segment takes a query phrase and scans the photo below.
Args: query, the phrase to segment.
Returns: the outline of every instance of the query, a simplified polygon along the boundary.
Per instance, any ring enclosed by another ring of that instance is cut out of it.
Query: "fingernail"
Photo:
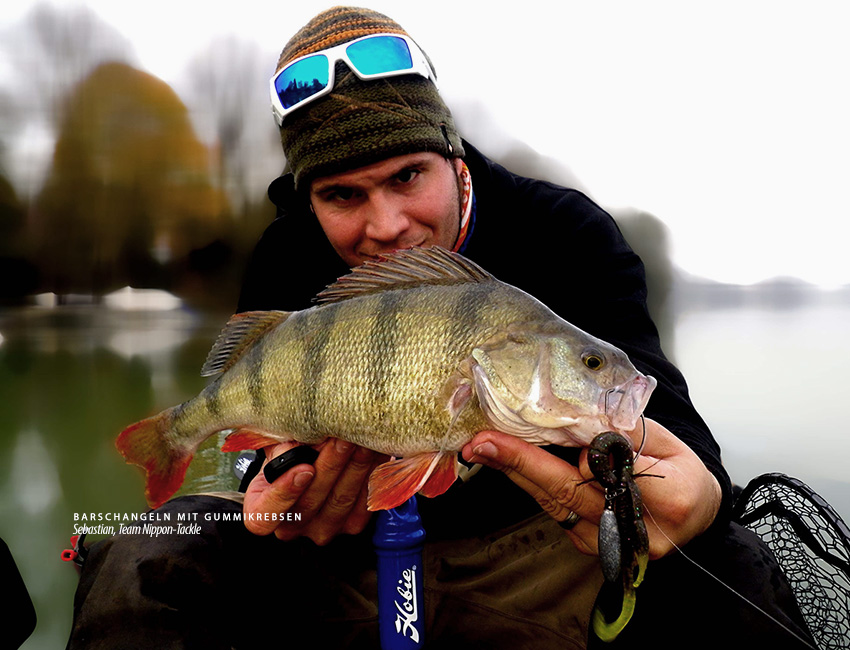
[[[495,459],[498,454],[498,449],[493,443],[489,442],[485,442],[475,447],[473,451],[475,455],[487,458]]]
[[[336,451],[341,454],[347,453],[351,449],[353,445],[345,440],[338,439],[335,444]]]
[[[307,486],[313,478],[314,474],[308,471],[303,471],[296,475],[293,481],[294,486],[301,488]]]

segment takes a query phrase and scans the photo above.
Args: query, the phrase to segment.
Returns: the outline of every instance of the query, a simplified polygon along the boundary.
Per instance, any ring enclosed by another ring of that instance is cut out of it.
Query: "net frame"
[[[755,477],[741,492],[733,508],[733,519],[759,536],[772,551],[793,590],[798,604],[813,637],[821,650],[850,649],[850,529],[834,509],[804,482],[780,473],[771,473]]]

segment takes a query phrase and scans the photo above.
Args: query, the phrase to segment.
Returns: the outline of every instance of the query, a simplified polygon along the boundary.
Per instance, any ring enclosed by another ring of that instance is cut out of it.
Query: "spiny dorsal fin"
[[[357,267],[349,274],[342,277],[317,295],[314,301],[320,303],[332,303],[363,295],[394,289],[426,285],[442,285],[492,281],[493,276],[473,262],[460,255],[438,247],[428,248],[417,248],[397,251],[383,255],[379,261],[368,261]]]
[[[225,372],[234,364],[255,341],[272,328],[287,319],[291,312],[277,311],[254,311],[236,314],[229,319],[210,351],[201,370],[201,376],[205,377]]]

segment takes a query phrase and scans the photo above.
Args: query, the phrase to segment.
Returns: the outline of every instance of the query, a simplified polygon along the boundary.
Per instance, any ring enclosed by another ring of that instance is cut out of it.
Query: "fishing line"
[[[634,457],[633,462],[637,461],[641,454],[645,445],[647,436],[645,417],[643,413],[639,415],[642,425],[642,439],[639,447]],[[610,389],[605,393],[604,400],[604,409],[607,414],[609,407],[608,398],[611,393],[616,392],[623,392],[615,389]]]
[[[643,508],[659,531],[676,550],[687,560],[734,594],[746,603],[761,613],[791,635],[813,650],[818,650],[818,648],[812,645],[805,639],[801,637],[777,619],[726,583],[687,555],[666,533],[660,526],[650,511],[644,503]]]
[[[676,550],[687,560],[746,603],[758,611],[781,628],[813,650],[819,649],[813,646],[777,619],[709,571],[687,555],[667,534],[661,527],[644,502],[643,508],[659,531]],[[640,456],[646,442],[647,435],[645,419],[643,413],[640,416],[643,427],[643,435],[640,446],[635,454],[633,463],[635,463]]]
[[[633,459],[633,463],[635,463],[641,455],[645,445],[647,437],[645,418],[642,413],[640,416],[643,431],[641,443]]]

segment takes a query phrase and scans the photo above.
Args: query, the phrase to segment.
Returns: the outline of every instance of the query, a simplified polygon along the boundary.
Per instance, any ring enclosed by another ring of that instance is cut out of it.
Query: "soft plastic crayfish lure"
[[[634,455],[630,442],[622,435],[612,432],[606,432],[596,436],[591,443],[588,453],[588,463],[595,478],[604,487],[606,503],[600,523],[599,538],[599,553],[605,582],[596,603],[592,617],[592,629],[601,640],[607,642],[613,641],[627,625],[634,611],[636,599],[635,590],[643,580],[648,561],[649,545],[640,492],[634,480]],[[620,583],[622,587],[623,595],[622,609],[616,619],[609,621],[603,613],[601,606],[602,591],[615,587]]]

